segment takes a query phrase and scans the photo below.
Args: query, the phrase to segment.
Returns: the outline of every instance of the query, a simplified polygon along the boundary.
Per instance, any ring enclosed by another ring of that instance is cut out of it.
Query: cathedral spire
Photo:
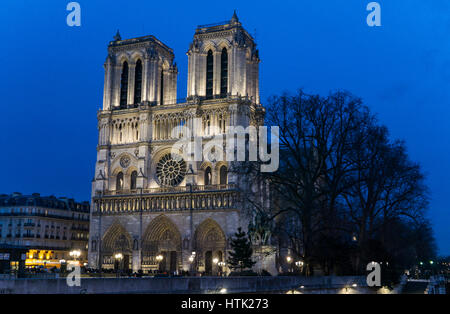
[[[234,12],[230,22],[232,23],[236,23],[240,21],[239,20],[236,13],[236,10],[234,10]]]
[[[121,41],[121,36],[119,30],[117,30],[117,32],[115,36],[113,37],[114,41]]]

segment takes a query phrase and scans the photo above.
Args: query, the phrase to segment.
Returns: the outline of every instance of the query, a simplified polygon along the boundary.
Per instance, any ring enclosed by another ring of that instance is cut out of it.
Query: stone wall
[[[165,278],[81,278],[81,287],[68,287],[65,278],[53,279],[30,279],[0,280],[0,294],[10,293],[19,294],[40,294],[44,293],[51,294],[108,293],[218,293],[221,289],[226,288],[228,293],[259,292],[280,292],[284,293],[292,289],[298,290],[305,289],[305,293],[321,293],[317,291],[328,291],[335,293],[344,288],[365,291],[365,277],[312,277],[280,276],[278,277],[189,277]],[[358,288],[351,285],[358,284]]]
[[[188,259],[193,249],[189,245],[193,239],[196,231],[201,224],[209,219],[211,219],[218,224],[224,233],[226,242],[234,233],[237,227],[241,225],[240,216],[237,210],[221,211],[206,211],[192,213],[192,223],[190,213],[182,212],[167,212],[162,215],[159,213],[146,213],[141,216],[138,214],[116,215],[102,216],[100,225],[98,216],[92,218],[91,223],[91,234],[98,240],[99,236],[98,230],[100,226],[100,234],[103,235],[115,224],[122,225],[130,237],[131,241],[135,239],[140,241],[142,236],[144,235],[154,219],[160,217],[165,217],[173,223],[181,237],[181,240],[183,244],[182,249],[181,262],[184,270],[189,270],[190,263]],[[141,250],[133,250],[132,269],[136,273],[141,267],[140,260]],[[98,268],[98,250],[90,250],[89,259],[89,266],[93,268]],[[227,252],[225,251],[224,260],[227,260]]]

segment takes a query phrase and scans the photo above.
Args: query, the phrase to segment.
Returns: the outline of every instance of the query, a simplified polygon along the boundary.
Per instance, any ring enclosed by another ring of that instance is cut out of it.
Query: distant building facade
[[[259,100],[259,57],[254,40],[234,14],[231,20],[222,23],[198,26],[188,52],[187,99],[177,100],[177,69],[172,49],[153,36],[121,40],[119,32],[109,44],[105,67],[103,107],[98,113],[98,126],[99,134],[95,174],[92,184],[92,200],[89,255],[89,267],[109,269],[120,267],[126,270],[152,270],[169,271],[192,270],[213,273],[225,262],[230,248],[230,238],[240,226],[246,231],[251,218],[243,212],[243,197],[259,185],[231,171],[234,160],[216,160],[188,161],[170,153],[174,143],[183,136],[182,132],[173,132],[179,127],[188,127],[194,137],[202,137],[203,149],[215,135],[225,134],[227,127],[240,126],[244,128],[263,125],[264,109]]]
[[[25,267],[35,267],[42,266],[47,267],[60,266],[60,261],[67,261],[76,259],[69,255],[71,251],[80,251],[81,255],[77,259],[82,263],[87,260],[87,249],[89,233],[89,215],[90,207],[88,202],[80,203],[68,198],[57,198],[53,196],[43,197],[36,193],[29,195],[23,195],[19,193],[14,193],[10,195],[0,195],[0,248],[3,248],[3,258],[7,252],[8,247],[25,250]]]

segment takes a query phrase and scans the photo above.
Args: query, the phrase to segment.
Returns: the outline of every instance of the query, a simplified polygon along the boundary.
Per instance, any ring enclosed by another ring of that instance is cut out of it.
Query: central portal
[[[163,215],[161,215],[153,219],[148,226],[144,235],[142,245],[143,262],[142,266],[144,270],[174,273],[178,270],[178,256],[181,256],[181,236],[175,224],[170,219]],[[156,258],[160,255],[162,258],[159,260]]]
[[[212,262],[213,264],[212,257],[212,251],[207,251],[205,254],[205,273],[208,275],[212,275]]]

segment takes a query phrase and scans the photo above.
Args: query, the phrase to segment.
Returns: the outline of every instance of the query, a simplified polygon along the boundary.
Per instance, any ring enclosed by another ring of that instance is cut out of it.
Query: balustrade
[[[193,186],[164,188],[146,189],[123,191],[109,191],[95,197],[93,202],[94,212],[109,213],[114,213],[144,211],[155,212],[191,210],[208,210],[233,208],[237,197],[237,191],[234,185],[212,185],[210,186]]]

